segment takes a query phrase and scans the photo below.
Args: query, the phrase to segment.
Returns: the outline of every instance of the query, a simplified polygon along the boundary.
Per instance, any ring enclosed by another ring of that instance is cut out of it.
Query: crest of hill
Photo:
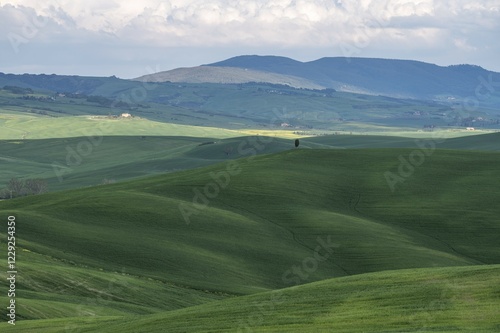
[[[397,97],[424,98],[435,98],[440,95],[447,95],[451,97],[462,97],[473,96],[477,87],[482,83],[481,78],[486,81],[498,82],[500,78],[500,73],[493,72],[474,65],[455,65],[445,67],[419,61],[387,59],[343,57],[329,57],[307,62],[302,62],[284,57],[248,55],[232,58],[206,66],[234,67],[289,75],[306,79],[319,85],[341,91],[369,93]],[[491,93],[497,97],[500,93],[496,91]]]
[[[288,85],[295,88],[318,89],[324,89],[325,87],[321,85],[304,78],[282,73],[275,73],[267,71],[225,66],[198,66],[190,68],[180,68],[168,71],[165,71],[143,76],[135,79],[144,82],[162,82],[207,83],[230,84],[236,84],[254,82],[262,82],[274,84]]]

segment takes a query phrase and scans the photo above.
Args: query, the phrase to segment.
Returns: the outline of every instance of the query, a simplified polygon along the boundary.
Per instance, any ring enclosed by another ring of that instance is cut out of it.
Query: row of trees
[[[7,85],[3,87],[3,90],[9,91],[14,94],[32,94],[35,92],[30,88],[24,88],[16,86],[11,86]]]
[[[22,196],[33,195],[41,194],[47,192],[48,188],[48,184],[46,180],[42,179],[27,179],[23,180],[15,178],[12,178],[8,183],[6,188],[0,191],[0,198],[9,199]]]

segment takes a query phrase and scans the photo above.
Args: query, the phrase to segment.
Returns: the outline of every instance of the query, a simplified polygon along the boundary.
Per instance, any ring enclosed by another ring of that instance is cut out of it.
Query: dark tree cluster
[[[41,194],[47,192],[48,188],[48,182],[44,179],[29,179],[23,180],[15,178],[12,178],[8,183],[6,188],[0,191],[0,198],[7,199],[23,196],[32,195],[36,195]]]
[[[7,85],[3,87],[3,90],[9,91],[14,94],[31,94],[35,92],[32,89],[28,88],[24,88],[16,86],[11,86]]]

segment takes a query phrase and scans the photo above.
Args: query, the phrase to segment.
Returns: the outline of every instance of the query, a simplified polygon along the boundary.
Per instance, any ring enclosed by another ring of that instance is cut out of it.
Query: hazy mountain
[[[500,83],[500,73],[492,72],[475,65],[457,65],[445,67],[418,61],[385,59],[335,57],[331,58],[323,58],[309,62],[300,62],[288,58],[271,56],[240,56],[206,66],[241,68],[263,71],[300,77],[325,87],[346,91],[355,91],[386,95],[422,98],[434,98],[441,95],[460,97],[475,96],[477,88],[483,83],[482,79],[488,82],[491,74],[493,82]],[[488,87],[483,87],[482,94],[486,93]]]
[[[189,68],[181,68],[139,77],[134,81],[156,82],[168,82],[235,84],[254,82],[287,85],[295,88],[318,89],[330,88],[340,91],[405,98],[445,100],[454,98],[458,100],[470,97],[484,105],[497,108],[500,103],[500,73],[490,71],[474,65],[455,65],[445,67],[417,61],[405,60],[337,57],[320,59],[308,62],[301,62],[286,57],[249,55],[231,58],[220,62]],[[103,94],[109,90],[99,88],[105,85],[113,85],[120,87],[135,82],[131,80],[122,80],[115,77],[91,77],[48,75],[16,75],[0,73],[0,86],[11,85],[54,91],[79,92],[90,94]]]
[[[77,76],[48,74],[23,74],[21,75],[0,73],[0,88],[6,85],[28,88],[39,91],[56,92],[65,92],[91,94],[99,87],[105,84],[114,84],[118,85],[124,81],[126,81],[115,77],[97,77]]]
[[[201,83],[210,83],[235,84],[253,82],[264,82],[274,84],[279,84],[286,85],[297,88],[318,89],[323,89],[324,87],[307,79],[300,77],[284,74],[276,73],[269,71],[255,70],[244,68],[209,66],[201,66],[189,68],[180,68],[168,71],[159,72],[154,74],[142,76],[135,80],[146,82],[168,82]]]

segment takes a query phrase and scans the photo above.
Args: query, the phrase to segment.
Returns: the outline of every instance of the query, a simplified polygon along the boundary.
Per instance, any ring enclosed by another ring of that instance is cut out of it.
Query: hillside
[[[333,135],[305,138],[301,141],[318,148],[322,147],[325,148],[395,148],[418,148],[420,144],[433,145],[437,148],[442,149],[472,150],[483,151],[500,151],[500,133],[480,134],[454,137],[452,132],[447,133],[441,132],[435,133],[431,132],[420,138],[401,137],[393,136],[359,135]]]
[[[0,88],[6,85],[30,88],[36,90],[41,90],[45,92],[61,92],[84,93],[88,93],[100,86],[107,83],[115,84],[119,84],[125,81],[115,77],[90,77],[50,74],[52,75],[42,74],[38,75],[32,74],[27,74],[20,75],[4,73],[0,73]]]
[[[296,88],[321,90],[326,88],[346,92],[402,98],[434,100],[449,104],[459,104],[466,99],[473,98],[480,108],[498,109],[500,105],[500,92],[498,85],[500,74],[474,65],[462,65],[440,66],[424,62],[409,60],[367,58],[326,57],[312,61],[302,62],[283,57],[271,56],[243,55],[210,64],[188,68],[181,68],[155,73],[149,73],[133,80],[125,80],[114,77],[92,77],[45,75],[17,75],[0,73],[0,86],[10,85],[30,88],[36,90],[92,94],[101,94],[108,97],[115,93],[142,86],[136,80],[158,84],[162,82],[187,83],[241,84],[255,82],[273,85],[285,85]]]
[[[151,83],[110,78],[96,78],[32,75],[4,75],[4,83],[0,74],[0,87],[14,87],[23,93],[13,93],[6,89],[0,89],[0,138],[38,138],[75,136],[75,130],[66,127],[79,119],[60,119],[77,116],[119,117],[122,113],[129,113],[138,119],[184,126],[211,127],[235,130],[271,131],[284,130],[299,132],[303,135],[330,134],[337,132],[364,134],[377,134],[395,132],[413,132],[432,129],[463,129],[473,127],[480,129],[498,129],[500,125],[500,115],[495,95],[491,94],[488,99],[479,99],[477,107],[464,109],[463,98],[452,99],[424,100],[397,98],[342,92],[331,89],[299,89],[280,84],[262,83],[240,83],[236,84],[155,82]],[[112,134],[137,133],[136,129],[126,129]],[[161,136],[158,126],[147,134]],[[179,132],[172,133],[167,129],[168,135],[184,135]],[[48,123],[56,125],[57,129],[50,128]],[[148,130],[143,127],[139,130],[144,132]]]
[[[478,66],[468,65],[449,66],[445,67],[417,61],[388,59],[331,57],[308,62],[300,62],[288,58],[271,56],[240,56],[207,65],[221,67],[242,68],[296,76],[326,87],[344,91],[384,95],[388,96],[433,99],[440,97],[465,97],[474,96],[477,87],[485,81],[492,83],[497,82],[500,77],[500,73],[488,71]],[[490,91],[495,97],[495,102],[498,107],[500,92],[491,86]],[[479,77],[483,77],[483,81],[479,81]],[[492,75],[492,80],[487,79]],[[483,90],[489,88],[485,86]]]
[[[19,295],[25,305],[18,310],[20,318],[33,319],[83,316],[87,313],[101,313],[106,316],[140,315],[205,303],[211,300],[257,293],[330,278],[407,268],[444,267],[500,263],[497,193],[500,156],[496,153],[437,150],[392,192],[384,176],[389,171],[397,174],[400,163],[398,156],[410,156],[412,149],[327,150],[300,149],[250,158],[251,151],[243,158],[232,164],[223,163],[199,169],[141,179],[130,182],[22,198],[0,202],[1,216],[15,215],[17,220],[19,270],[24,272],[19,287]],[[294,271],[294,266],[311,265],[306,259],[314,258],[315,250],[325,258],[304,271]],[[163,295],[152,303],[148,295]],[[5,260],[6,251],[2,251],[0,260]],[[106,281],[115,281],[111,288]]]
[[[0,141],[0,167],[5,171],[0,174],[0,190],[6,187],[10,178],[45,178],[51,191],[99,185],[104,182],[123,181],[134,178],[194,168],[244,157],[242,153],[249,147],[260,147],[259,140],[266,143],[261,149],[254,151],[258,154],[269,154],[293,149],[293,139],[274,137],[242,136],[223,138],[227,136],[240,134],[213,129],[194,128],[170,127],[166,125],[158,126],[157,133],[164,131],[181,134],[186,133],[204,135],[216,135],[217,137],[158,136],[133,134],[130,127],[116,128],[115,133],[119,134],[118,129],[130,135],[124,136],[112,136],[106,135],[91,137],[60,138],[31,140],[8,140]],[[300,139],[300,149],[388,148],[418,148],[417,143],[430,145],[434,141],[429,138],[414,138],[391,136],[350,135],[331,135]],[[441,149],[450,149],[496,151],[500,150],[499,133],[453,138],[454,132],[440,134],[450,136],[435,146]],[[72,129],[75,124],[65,123],[65,132],[76,134]],[[92,133],[92,121],[88,121],[87,133]],[[47,133],[55,133],[54,127],[46,127]],[[149,133],[153,132],[153,128],[144,127]],[[131,124],[126,119],[121,125]],[[248,147],[244,146],[245,142],[249,142]],[[81,126],[82,134],[85,127]],[[29,124],[34,125],[33,119]],[[89,143],[91,148],[87,151]]]
[[[10,140],[0,141],[0,167],[5,171],[0,174],[0,190],[5,187],[11,178],[45,178],[48,182],[50,191],[99,185],[106,181],[124,181],[132,178],[196,168],[241,157],[237,147],[246,141],[255,141],[258,137],[242,137],[227,139],[220,138],[225,132],[214,132],[206,134],[218,134],[219,138],[174,136],[98,136],[29,140]],[[267,138],[268,142],[264,149],[258,151],[259,155],[290,149],[293,145],[292,140],[277,138]],[[305,142],[304,147],[309,146]]]
[[[263,82],[273,84],[286,85],[297,88],[316,89],[322,89],[326,88],[302,78],[284,74],[275,74],[275,73],[237,68],[210,66],[200,66],[191,68],[180,68],[168,71],[165,71],[147,75],[137,78],[134,80],[146,82],[173,82],[196,83],[209,83],[232,84],[237,84],[253,82]]]
[[[15,266],[16,326],[7,325],[5,315],[0,321],[2,332],[353,332],[387,333],[406,332],[500,332],[500,205],[500,131],[500,74],[472,65],[439,66],[419,61],[336,57],[304,62],[276,56],[241,56],[210,64],[149,74],[130,80],[112,77],[89,77],[65,75],[0,74],[0,217],[15,216]],[[0,261],[12,265],[13,243],[0,242]],[[1,269],[0,290],[12,289],[11,272]],[[13,296],[0,292],[0,304],[9,304]],[[14,232],[3,227],[0,237],[3,241]],[[39,192],[28,184],[32,181],[42,185]],[[25,183],[16,189],[14,177]]]
[[[451,268],[402,270],[331,279],[296,287],[211,303],[180,310],[134,317],[114,315],[101,317],[71,318],[64,320],[24,321],[15,328],[6,327],[5,332],[60,332],[64,330],[81,328],[86,332],[108,332],[112,333],[147,332],[328,332],[352,333],[363,332],[369,333],[382,332],[438,332],[442,333],[463,332],[479,333],[498,332],[500,312],[499,303],[500,265]]]

